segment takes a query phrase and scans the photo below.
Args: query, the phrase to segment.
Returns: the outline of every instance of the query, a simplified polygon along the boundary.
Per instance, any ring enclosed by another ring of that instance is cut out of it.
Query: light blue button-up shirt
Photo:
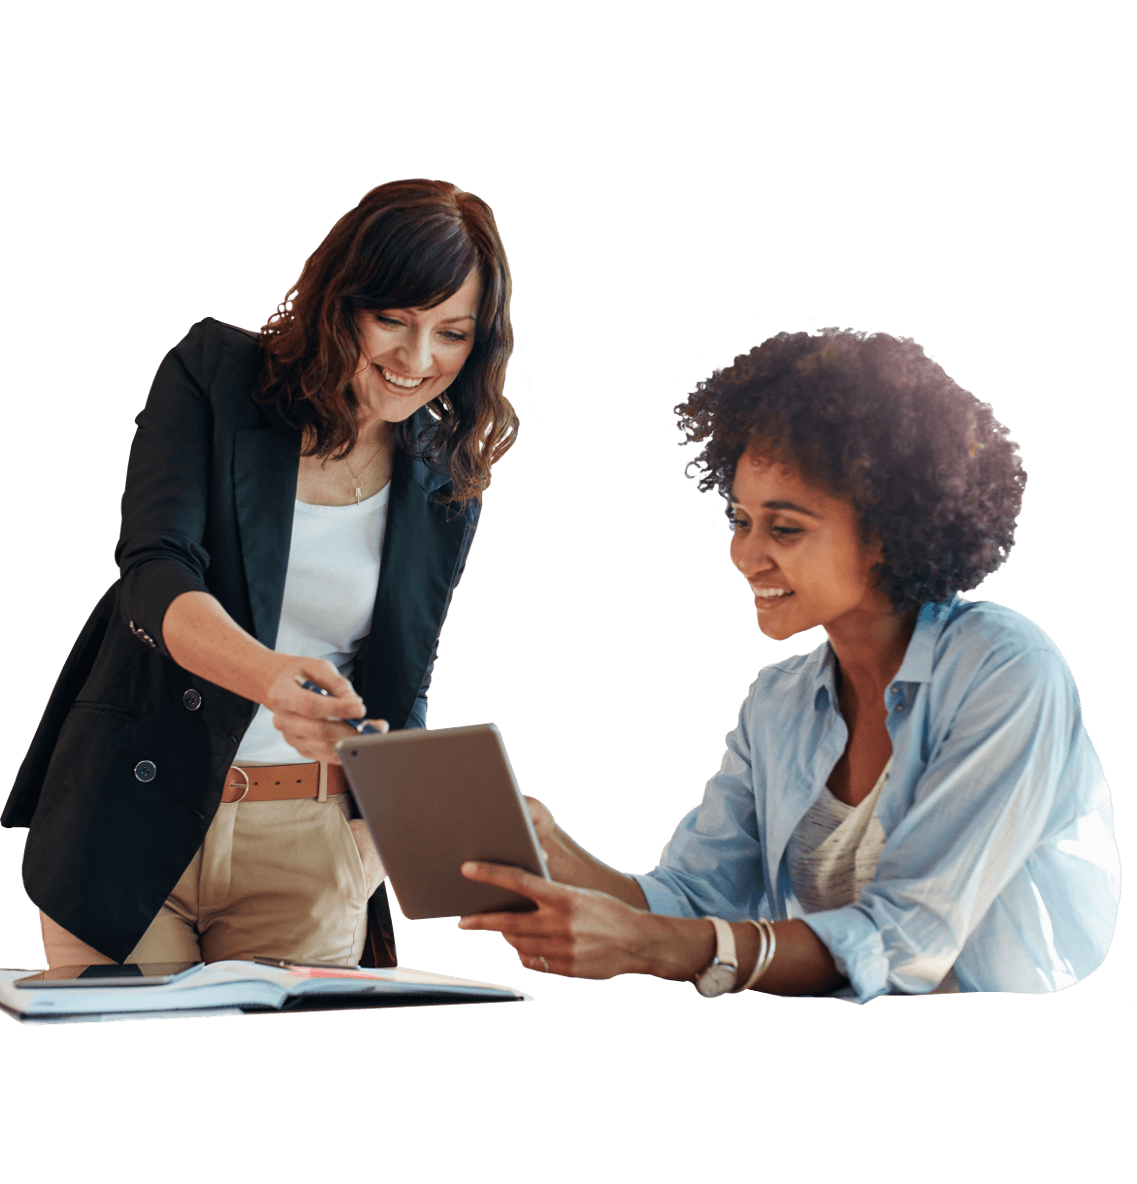
[[[653,872],[637,877],[652,911],[675,916],[803,918],[825,944],[861,1003],[880,994],[930,992],[954,966],[961,990],[1043,992],[1064,988],[1098,967],[1114,933],[1120,874],[1108,788],[1081,719],[1079,698],[1072,676],[1053,642],[1028,619],[995,603],[956,598],[950,604],[923,606],[900,669],[885,695],[894,758],[875,810],[887,837],[874,878],[853,905],[806,915],[792,893],[785,854],[790,836],[823,789],[849,735],[837,704],[834,657],[829,645],[765,668],[751,687],[718,773],[708,782],[702,804],[683,819]]]

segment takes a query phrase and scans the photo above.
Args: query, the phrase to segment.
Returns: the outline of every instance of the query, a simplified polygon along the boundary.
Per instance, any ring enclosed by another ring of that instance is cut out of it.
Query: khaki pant
[[[382,872],[361,822],[349,827],[348,793],[328,798],[222,804],[208,830],[203,845],[126,961],[131,963],[248,960],[255,955],[356,965],[364,951],[367,923],[366,902],[382,880]],[[41,912],[45,948],[49,967],[113,962],[75,937]]]

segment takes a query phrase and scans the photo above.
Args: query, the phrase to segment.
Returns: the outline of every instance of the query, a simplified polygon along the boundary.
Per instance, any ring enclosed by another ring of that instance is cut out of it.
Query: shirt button
[[[156,766],[153,761],[145,760],[141,760],[134,768],[134,774],[137,780],[141,782],[148,782],[154,779],[156,775]]]
[[[196,689],[190,688],[184,692],[182,701],[184,706],[187,710],[194,711],[198,709],[202,702],[202,698],[200,694]]]

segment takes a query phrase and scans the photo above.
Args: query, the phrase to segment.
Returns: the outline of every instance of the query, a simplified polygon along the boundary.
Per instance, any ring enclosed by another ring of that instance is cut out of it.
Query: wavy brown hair
[[[897,613],[974,588],[1003,563],[1011,549],[1026,478],[1016,446],[989,406],[958,385],[910,339],[827,328],[816,334],[782,332],[714,374],[675,409],[687,441],[706,444],[690,467],[700,472],[699,489],[716,489],[729,502],[736,465],[746,449],[754,446],[773,458],[796,464],[804,480],[848,500],[857,514],[862,539],[882,542],[884,561],[873,570]]]
[[[357,442],[356,400],[349,383],[359,364],[360,348],[355,312],[435,307],[454,295],[475,267],[483,278],[473,349],[449,388],[425,406],[430,417],[413,416],[395,426],[396,448],[418,456],[450,477],[452,492],[444,501],[476,500],[490,483],[490,467],[514,444],[519,420],[503,392],[506,368],[514,344],[509,309],[512,279],[491,208],[479,198],[447,182],[418,179],[392,182],[370,190],[355,208],[341,218],[306,263],[294,287],[260,332],[262,360],[258,400],[272,407],[288,425],[306,430],[303,454],[341,459]]]

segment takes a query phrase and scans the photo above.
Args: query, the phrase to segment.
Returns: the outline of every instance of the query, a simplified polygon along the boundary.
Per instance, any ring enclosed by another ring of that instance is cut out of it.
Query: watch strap
[[[707,920],[714,926],[715,947],[714,957],[695,978],[696,983],[715,964],[722,966],[732,966],[734,971],[734,985],[738,984],[738,952],[734,947],[734,932],[728,923],[717,916],[708,916]]]

